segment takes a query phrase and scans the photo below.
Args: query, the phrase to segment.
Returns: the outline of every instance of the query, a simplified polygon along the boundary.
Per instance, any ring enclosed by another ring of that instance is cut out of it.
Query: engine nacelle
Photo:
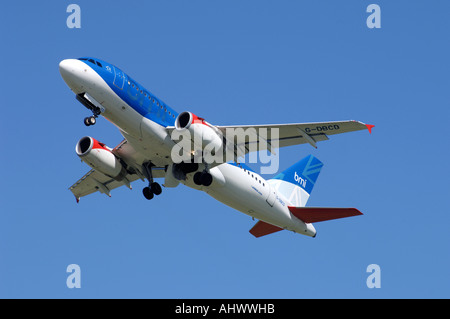
[[[80,139],[76,146],[76,152],[83,162],[87,164],[92,168],[108,176],[117,180],[122,180],[126,175],[126,171],[125,169],[117,158],[105,144],[99,142],[91,137],[87,136]]]
[[[221,134],[219,130],[204,120],[204,119],[197,116],[190,112],[183,112],[178,115],[175,122],[175,126],[176,130],[181,131],[187,130],[190,132],[192,141],[196,147],[200,147],[203,151],[207,145],[209,151],[213,150],[217,150],[221,148],[223,144],[223,139]]]

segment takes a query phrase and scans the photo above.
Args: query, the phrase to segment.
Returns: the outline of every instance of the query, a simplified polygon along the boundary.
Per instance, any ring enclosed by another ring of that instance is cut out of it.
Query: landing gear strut
[[[76,99],[81,103],[87,108],[92,111],[93,115],[84,119],[84,123],[86,126],[90,126],[95,124],[96,123],[96,119],[101,113],[101,109],[97,106],[94,105],[90,100],[86,98],[85,93],[81,93],[76,96]]]
[[[151,200],[154,196],[155,195],[159,195],[162,193],[162,189],[160,185],[156,182],[153,181],[153,178],[151,168],[152,163],[144,163],[143,165],[143,169],[146,176],[149,181],[149,186],[144,188],[143,190],[143,194],[144,196],[147,200]]]

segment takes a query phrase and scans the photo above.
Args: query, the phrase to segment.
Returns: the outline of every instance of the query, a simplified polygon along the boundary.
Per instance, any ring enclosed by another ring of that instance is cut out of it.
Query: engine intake
[[[185,129],[189,129],[190,128],[192,124],[206,124],[206,123],[203,118],[201,118],[190,112],[181,112],[176,119],[175,124],[175,128],[180,131]]]
[[[81,159],[81,160],[87,164],[92,168],[108,176],[117,180],[121,180],[125,177],[127,173],[125,169],[121,163],[106,145],[89,136],[87,136],[80,139],[76,145],[75,149],[77,154]]]
[[[202,118],[197,116],[190,112],[182,112],[177,116],[175,123],[175,130],[182,132],[188,130],[190,134],[190,137],[196,148],[200,148],[205,151],[206,149],[206,153],[219,150],[223,144],[223,137],[218,129],[207,122]]]

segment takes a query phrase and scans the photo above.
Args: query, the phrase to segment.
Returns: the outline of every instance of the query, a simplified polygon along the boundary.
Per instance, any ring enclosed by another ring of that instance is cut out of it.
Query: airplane
[[[250,232],[255,238],[285,230],[312,237],[317,233],[313,223],[340,218],[362,215],[356,208],[305,207],[323,164],[314,155],[309,155],[268,181],[240,161],[237,154],[248,154],[253,150],[250,146],[256,144],[270,153],[275,153],[277,148],[307,143],[317,149],[317,142],[328,140],[331,135],[368,129],[369,134],[374,126],[356,121],[343,121],[263,125],[243,125],[223,126],[213,125],[191,112],[177,112],[116,66],[97,58],[84,57],[76,59],[64,59],[59,64],[60,74],[80,103],[93,113],[84,119],[85,126],[95,125],[100,114],[117,127],[124,138],[114,149],[89,136],[82,137],[76,145],[75,152],[92,169],[69,188],[79,203],[80,198],[97,191],[110,196],[113,189],[122,186],[132,188],[131,183],[137,180],[148,181],[148,185],[142,191],[145,198],[149,200],[162,193],[162,186],[154,180],[164,177],[164,187],[177,187],[180,183],[192,188],[203,191],[219,201],[258,220]],[[233,161],[210,163],[204,160],[205,154],[192,152],[189,156],[199,156],[200,160],[189,159],[178,162],[173,160],[172,152],[177,143],[172,137],[174,133],[181,133],[194,130],[201,131],[200,145],[204,147],[208,142],[233,152]],[[276,130],[277,135],[263,137],[258,134],[248,134],[243,139],[227,138],[226,131],[231,129]]]

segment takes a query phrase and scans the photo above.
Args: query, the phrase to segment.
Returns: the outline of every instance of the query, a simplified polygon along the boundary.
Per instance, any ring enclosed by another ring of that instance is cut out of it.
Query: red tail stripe
[[[262,221],[258,221],[255,225],[249,232],[257,238],[263,236],[277,232],[283,230],[282,228],[278,227]]]
[[[363,215],[358,209],[354,208],[319,208],[301,207],[297,207],[289,206],[288,208],[293,215],[301,220],[306,223],[312,223],[330,220],[361,215]]]

